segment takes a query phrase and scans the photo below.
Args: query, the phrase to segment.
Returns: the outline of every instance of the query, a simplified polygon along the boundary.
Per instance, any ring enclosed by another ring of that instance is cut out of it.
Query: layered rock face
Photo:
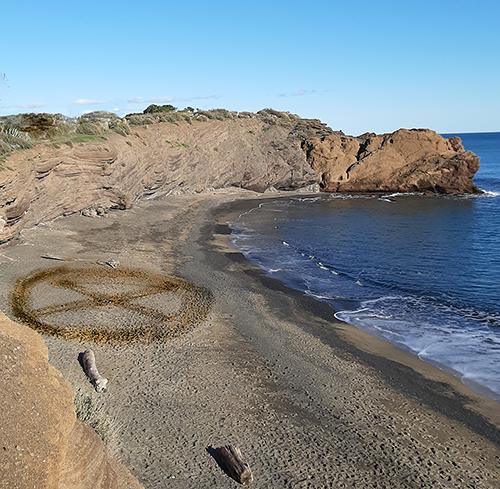
[[[5,242],[18,234],[20,230],[68,213],[73,213],[94,205],[104,208],[127,208],[136,200],[165,195],[170,192],[198,192],[233,186],[260,192],[270,188],[291,190],[318,183],[318,175],[306,162],[299,140],[294,133],[295,123],[288,126],[267,125],[258,119],[239,119],[226,121],[162,123],[132,127],[132,134],[124,136],[108,132],[103,140],[72,144],[55,148],[40,144],[29,150],[15,152],[4,165],[12,169],[0,171],[0,243]],[[317,130],[324,129],[320,123]]]
[[[48,361],[48,351],[42,337],[30,328],[13,322],[0,311],[0,366],[2,373],[0,377],[0,408],[2,415],[0,426],[0,478],[2,487],[59,489],[85,489],[89,488],[108,489],[127,487],[138,489],[142,487],[126,468],[108,456],[99,437],[93,430],[76,419],[73,392],[69,383]]]
[[[329,192],[414,192],[456,194],[480,192],[473,183],[473,177],[479,169],[479,157],[469,151],[465,151],[459,138],[445,139],[431,130],[419,129],[409,130],[401,129],[393,133],[381,135],[368,134],[355,138],[347,136],[332,135],[321,138],[313,138],[303,143],[308,163],[320,176],[320,184],[323,190]]]

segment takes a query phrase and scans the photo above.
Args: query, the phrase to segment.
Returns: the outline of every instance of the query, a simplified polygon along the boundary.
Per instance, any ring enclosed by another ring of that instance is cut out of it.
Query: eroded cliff
[[[0,172],[0,243],[15,237],[21,230],[64,214],[73,213],[94,205],[106,208],[127,208],[136,200],[180,192],[199,192],[233,186],[261,192],[271,188],[290,190],[317,184],[319,177],[306,162],[298,137],[294,132],[296,124],[270,126],[257,117],[224,121],[161,123],[133,127],[131,134],[125,136],[113,133],[89,142],[62,144],[58,148],[42,143],[31,149],[14,152],[5,163],[6,170]]]
[[[446,139],[429,130],[401,130],[385,135],[367,134],[356,138],[333,131],[319,120],[305,120],[291,114],[267,110],[256,114],[235,115],[226,111],[220,120],[208,120],[204,114],[171,113],[156,115],[132,115],[129,120],[97,118],[78,122],[76,128],[91,133],[86,142],[65,135],[66,139],[49,138],[52,118],[48,119],[43,142],[28,149],[16,151],[6,159],[0,172],[0,245],[16,237],[21,230],[62,215],[90,209],[89,214],[105,213],[108,208],[128,208],[134,201],[183,192],[206,192],[214,189],[234,186],[258,192],[307,188],[311,190],[320,183],[324,192],[391,192],[478,193],[472,179],[479,168],[479,157],[465,150],[458,138]],[[18,140],[24,134],[15,128]]]

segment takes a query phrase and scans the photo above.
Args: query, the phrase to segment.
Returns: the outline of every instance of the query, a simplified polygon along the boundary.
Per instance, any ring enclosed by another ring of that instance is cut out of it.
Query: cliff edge
[[[76,418],[73,392],[68,381],[48,361],[48,350],[41,336],[30,328],[13,322],[0,311],[0,368],[2,372],[0,379],[0,408],[2,415],[0,426],[0,473],[1,487],[60,489],[111,489],[128,487],[138,489],[142,487],[127,469],[107,454],[99,436],[89,427]]]
[[[21,230],[62,215],[80,212],[90,215],[104,215],[109,208],[127,209],[136,201],[177,193],[202,192],[233,186],[257,192],[320,188],[327,192],[415,192],[456,194],[480,192],[472,180],[479,167],[479,157],[463,148],[459,138],[446,139],[429,130],[401,130],[385,135],[366,134],[356,138],[334,131],[320,121],[266,109],[257,114],[228,112],[221,109],[200,113],[176,112],[168,108],[168,112],[134,114],[123,120],[112,114],[98,113],[73,121],[47,115],[14,116],[1,122],[0,142],[7,153],[0,154],[0,244],[15,238]]]

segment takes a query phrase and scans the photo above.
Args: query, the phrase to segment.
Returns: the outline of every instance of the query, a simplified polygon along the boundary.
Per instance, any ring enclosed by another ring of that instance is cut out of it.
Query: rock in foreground
[[[13,322],[0,311],[0,365],[2,373],[0,380],[0,408],[2,415],[0,426],[0,478],[2,487],[24,488],[67,489],[110,489],[126,487],[138,489],[142,487],[126,468],[108,456],[99,436],[89,427],[76,418],[73,392],[68,381],[53,367],[49,364],[47,348],[41,336],[28,327]]]

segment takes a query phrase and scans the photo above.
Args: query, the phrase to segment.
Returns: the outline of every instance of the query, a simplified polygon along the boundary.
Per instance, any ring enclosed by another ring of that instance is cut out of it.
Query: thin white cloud
[[[46,104],[42,103],[32,103],[28,104],[22,104],[16,107],[25,108],[38,108],[45,107]]]
[[[182,99],[187,101],[192,100],[209,99],[217,99],[220,97],[216,95],[200,95],[190,98],[184,99]]]
[[[127,100],[128,103],[156,103],[173,102],[177,100],[177,98],[175,97],[157,97],[146,99],[142,97],[133,97],[128,99]]]
[[[126,100],[129,103],[136,104],[153,103],[169,103],[179,101],[183,102],[187,102],[195,100],[200,100],[217,99],[220,97],[217,95],[208,95],[202,94],[197,96],[181,98],[175,97],[155,97],[146,99],[142,97],[132,97]]]
[[[88,114],[94,112],[94,111],[86,109],[87,110],[84,110],[80,113],[83,115]]]
[[[107,101],[103,100],[99,100],[83,99],[79,99],[75,101],[74,100],[73,105],[95,105],[107,103]]]
[[[305,89],[299,89],[298,92],[290,94],[286,93],[283,93],[279,94],[279,97],[298,97],[313,94],[311,93],[315,93],[315,90],[309,91],[303,90]]]
[[[38,108],[44,107],[47,105],[44,103],[30,103],[28,104],[8,105],[0,106],[0,108],[4,109],[17,108],[25,109]]]

